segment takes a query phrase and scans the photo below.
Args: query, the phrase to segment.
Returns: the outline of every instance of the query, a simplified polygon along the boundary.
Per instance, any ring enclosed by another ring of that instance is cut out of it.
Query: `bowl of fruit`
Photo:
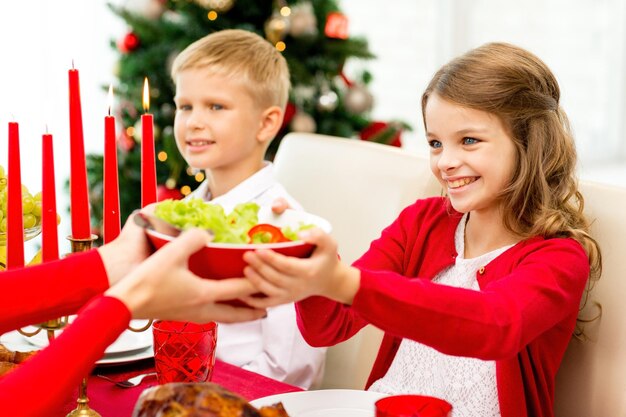
[[[274,214],[269,206],[261,208],[255,203],[245,203],[237,205],[230,213],[226,213],[221,206],[196,199],[188,200],[165,200],[156,205],[154,215],[179,229],[185,229],[196,227],[208,230],[213,234],[213,240],[189,258],[189,267],[192,272],[204,278],[217,279],[243,277],[243,270],[246,265],[243,256],[244,252],[261,248],[270,249],[287,256],[303,258],[310,256],[315,246],[298,239],[299,231],[317,227],[330,234],[331,226],[327,220],[313,214],[302,211],[287,209],[283,214]],[[147,235],[154,247],[158,249],[173,239],[174,235],[148,228]]]
[[[22,185],[22,217],[24,233],[24,241],[27,241],[37,236],[41,231],[41,193],[38,193],[33,196],[26,186]],[[7,219],[7,208],[8,195],[7,178],[4,171],[4,167],[0,166],[0,246],[6,244],[8,217]]]

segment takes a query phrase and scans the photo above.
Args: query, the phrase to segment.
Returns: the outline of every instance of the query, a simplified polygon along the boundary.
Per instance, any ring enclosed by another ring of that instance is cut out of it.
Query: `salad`
[[[260,206],[252,202],[238,204],[230,213],[226,214],[222,206],[206,202],[201,199],[191,199],[187,200],[165,200],[157,204],[155,208],[155,215],[173,225],[182,229],[196,228],[210,229],[213,233],[213,243],[235,243],[239,244],[254,243],[272,243],[298,240],[297,232],[315,227],[315,224],[300,224],[295,227],[288,227],[280,228],[267,223],[259,223],[258,216]]]

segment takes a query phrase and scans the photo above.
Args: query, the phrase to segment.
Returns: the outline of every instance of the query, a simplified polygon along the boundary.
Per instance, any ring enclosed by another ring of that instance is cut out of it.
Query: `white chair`
[[[441,194],[441,188],[429,169],[428,159],[393,147],[364,141],[312,134],[290,133],[284,137],[274,160],[276,176],[294,198],[298,200],[306,210],[329,220],[333,228],[332,233],[339,243],[339,253],[344,261],[351,263],[367,250],[370,242],[379,236],[381,231],[394,220],[402,209],[419,198]],[[368,326],[348,341],[329,348],[322,388],[344,388],[363,389],[382,338],[382,332],[372,326]]]
[[[592,317],[599,314],[601,307],[601,318],[586,325],[587,341],[573,339],[570,343],[563,362],[557,376],[555,399],[555,412],[557,417],[626,417],[626,270],[625,266],[626,252],[626,189],[590,183],[582,183],[581,188],[585,201],[585,212],[594,222],[592,226],[592,235],[600,243],[603,259],[603,274],[593,289],[582,317]]]

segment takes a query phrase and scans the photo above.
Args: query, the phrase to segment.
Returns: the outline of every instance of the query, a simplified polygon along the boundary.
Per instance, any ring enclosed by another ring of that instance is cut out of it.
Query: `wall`
[[[584,178],[626,186],[626,136],[624,132],[626,116],[626,83],[623,75],[626,71],[626,2],[622,0],[600,0],[591,2],[583,0],[528,0],[521,2],[510,0],[395,0],[382,7],[380,2],[369,0],[342,0],[342,8],[349,18],[351,34],[365,36],[378,59],[374,61],[350,63],[345,71],[356,73],[363,67],[371,70],[374,77],[371,89],[376,99],[375,116],[382,119],[400,118],[412,124],[415,130],[406,136],[407,148],[417,152],[427,152],[423,134],[419,98],[433,73],[451,58],[483,43],[493,41],[511,42],[531,50],[544,60],[558,77],[562,92],[561,103],[572,123],[580,156],[580,174]]]

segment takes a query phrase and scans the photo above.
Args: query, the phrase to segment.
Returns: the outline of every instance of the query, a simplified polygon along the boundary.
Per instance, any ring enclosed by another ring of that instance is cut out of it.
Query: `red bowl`
[[[396,395],[382,398],[375,402],[376,417],[449,417],[451,414],[452,407],[447,401],[434,397],[419,395],[405,394],[407,395]]]
[[[261,248],[273,250],[284,255],[305,258],[311,255],[314,246],[301,241],[291,241],[278,243],[256,244],[210,243],[205,247],[191,256],[189,260],[189,269],[202,278],[217,279],[243,277],[243,270],[246,264],[242,257],[245,252]],[[261,208],[258,215],[260,223],[268,223],[278,227],[290,226],[294,228],[302,224],[314,224],[329,234],[331,230],[331,224],[321,217],[301,211],[287,210],[281,215],[274,214],[270,208]],[[174,238],[147,228],[147,235],[154,247],[158,249]]]

